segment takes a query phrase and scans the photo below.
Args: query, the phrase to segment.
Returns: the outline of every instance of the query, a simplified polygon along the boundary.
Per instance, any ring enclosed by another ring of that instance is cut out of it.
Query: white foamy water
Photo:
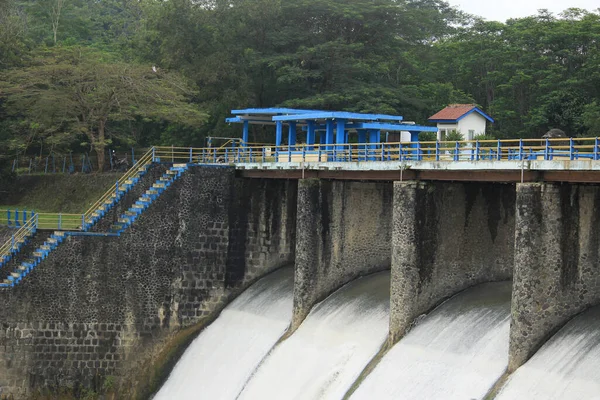
[[[234,399],[259,363],[286,330],[291,320],[293,297],[293,268],[286,268],[275,272],[260,280],[249,288],[223,310],[219,317],[196,338],[179,361],[166,382],[154,398],[155,400],[218,399]]]
[[[285,400],[298,399],[306,400],[315,399],[341,399],[360,374],[364,367],[379,350],[386,339],[388,331],[390,276],[389,272],[383,272],[359,279],[345,286],[316,306],[294,334],[275,348],[250,380],[239,398],[252,400],[263,399]]]
[[[445,302],[428,315],[389,351],[351,397],[352,400],[369,399],[423,399],[466,400],[483,398],[506,369],[508,362],[509,328],[511,283],[505,282],[480,285],[463,292]]]
[[[600,307],[596,307],[575,318],[555,335],[525,364],[512,375],[501,390],[496,399],[505,400],[515,399],[542,400],[566,399],[571,400],[600,400]]]

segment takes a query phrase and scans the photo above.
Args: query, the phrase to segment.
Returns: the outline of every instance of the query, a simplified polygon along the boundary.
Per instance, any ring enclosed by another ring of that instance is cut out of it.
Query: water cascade
[[[500,400],[521,399],[526,398],[530,400],[543,399],[596,400],[600,399],[600,329],[600,307],[595,307],[573,319],[547,342],[528,362],[517,370],[509,379],[496,398]]]
[[[481,284],[463,292],[446,301],[425,317],[385,355],[378,365],[351,396],[352,400],[369,399],[482,399],[506,369],[508,362],[509,329],[511,282]]]
[[[248,289],[222,311],[221,315],[194,340],[177,364],[167,381],[154,398],[155,400],[218,399],[234,399],[256,367],[286,330],[291,320],[293,296],[293,268],[286,268],[277,271],[260,280]]]
[[[341,399],[368,363],[377,353],[387,338],[388,331],[390,272],[383,272],[358,279],[340,289],[316,306],[295,333],[276,347],[257,370],[240,395],[238,399]]]

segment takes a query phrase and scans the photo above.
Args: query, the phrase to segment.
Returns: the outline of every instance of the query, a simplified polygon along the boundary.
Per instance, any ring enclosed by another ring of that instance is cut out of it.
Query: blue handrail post
[[[500,139],[498,139],[497,144],[497,159],[500,160],[501,160],[501,144]]]
[[[213,162],[216,163],[217,161],[217,148],[215,148],[217,147],[213,148]]]
[[[23,225],[25,225],[27,221],[27,211],[25,210],[23,210],[23,215],[22,217]]]
[[[62,226],[62,215],[60,212],[58,215],[58,230],[61,230]]]
[[[291,151],[292,147],[288,144],[288,162],[291,162]]]
[[[599,145],[599,141],[598,137],[596,137],[594,143],[594,154],[593,158],[594,160],[598,160],[599,159],[598,154]]]
[[[478,161],[480,160],[480,144],[479,140],[476,141],[475,156],[475,160]]]
[[[523,140],[521,139],[519,139],[519,149],[518,160],[523,160]]]
[[[302,145],[302,161],[305,162],[306,160],[306,146],[304,145]]]
[[[549,160],[549,151],[550,143],[548,138],[546,138],[545,141],[544,158],[544,160]]]
[[[263,162],[263,164],[266,160],[266,147],[263,146],[262,149],[262,153],[261,158],[262,156],[261,162]]]
[[[15,209],[15,225],[18,229],[20,227],[19,216],[19,210],[17,209]]]
[[[155,152],[155,148],[153,145],[152,150],[152,162],[155,162],[156,161]]]
[[[457,140],[455,143],[454,160],[455,161],[459,161],[459,143]]]
[[[573,160],[574,158],[574,142],[572,137],[570,138],[569,139],[569,154],[570,160]]]
[[[189,152],[189,163],[192,163],[193,161],[193,154],[192,147],[190,147]]]
[[[6,210],[7,214],[7,223],[10,228],[12,226],[11,221],[11,212],[10,210]]]
[[[82,220],[81,223],[82,231],[86,231],[85,220],[85,216],[83,213],[81,219]]]
[[[440,146],[439,141],[436,140],[435,153],[435,160],[438,161],[439,161],[440,157]]]
[[[381,152],[380,160],[383,161],[384,161],[384,144],[382,143],[380,144],[381,150],[380,154]]]

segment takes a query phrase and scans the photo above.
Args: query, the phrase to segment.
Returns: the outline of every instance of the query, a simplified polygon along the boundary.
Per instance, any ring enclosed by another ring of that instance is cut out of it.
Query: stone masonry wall
[[[390,329],[391,340],[396,341],[404,335],[418,316],[429,311],[443,300],[473,285],[485,282],[511,279],[514,253],[514,225],[515,189],[513,185],[478,183],[394,182],[392,253]]]
[[[527,184],[517,184],[517,201],[513,290],[511,310],[512,317],[510,335],[509,370],[513,371],[529,359],[546,340],[574,316],[589,307],[600,303],[600,230],[600,186],[546,184]]]
[[[292,330],[297,328],[308,314],[312,306],[346,283],[362,275],[390,268],[390,249],[392,206],[392,183],[376,183],[307,179],[298,181],[298,203],[294,297],[294,313],[292,323]]]
[[[261,275],[260,264],[265,262],[265,272],[293,260],[294,237],[279,226],[295,218],[295,204],[280,203],[265,207],[259,203],[269,196],[261,191],[285,194],[289,200],[295,191],[294,183],[274,181],[254,184],[235,178],[233,169],[192,167],[153,203],[121,237],[70,237],[61,245],[17,287],[0,292],[0,394],[26,398],[39,391],[59,392],[70,387],[76,395],[84,390],[101,391],[104,382],[116,380],[115,385],[125,385],[136,379],[127,373],[140,365],[150,363],[173,332],[201,321],[217,309],[252,279]],[[238,249],[231,242],[244,243],[248,262],[242,267]],[[249,204],[248,213],[235,209],[241,200]]]

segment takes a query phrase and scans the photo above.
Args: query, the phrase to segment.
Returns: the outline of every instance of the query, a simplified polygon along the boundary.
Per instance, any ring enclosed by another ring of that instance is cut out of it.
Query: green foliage
[[[464,141],[465,139],[461,132],[454,130],[453,130],[448,133],[447,133],[445,141]]]
[[[560,128],[571,136],[600,135],[600,69],[600,14],[570,8],[558,17],[545,11],[530,17],[501,22],[484,21],[464,14],[440,0],[240,0],[204,2],[185,0],[37,0],[1,0],[0,5],[0,72],[5,83],[0,90],[0,152],[10,154],[100,150],[105,146],[204,145],[207,136],[239,136],[239,126],[225,124],[224,119],[232,108],[282,106],[400,114],[419,123],[450,103],[476,103],[497,120],[488,132],[499,138],[539,137],[550,128]],[[272,142],[273,129],[256,126],[251,131],[252,142]]]

